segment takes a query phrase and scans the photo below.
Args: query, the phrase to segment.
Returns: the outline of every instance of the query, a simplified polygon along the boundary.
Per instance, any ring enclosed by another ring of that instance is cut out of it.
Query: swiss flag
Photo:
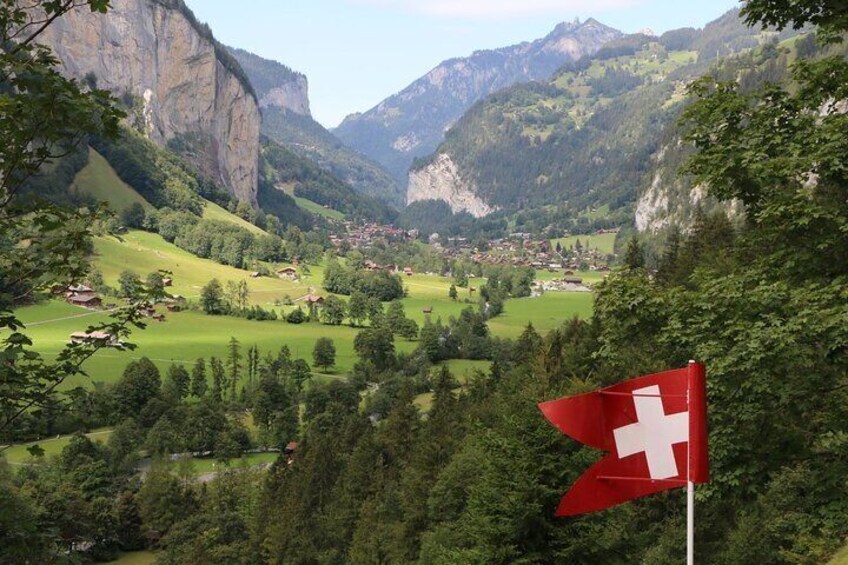
[[[703,483],[709,480],[707,445],[705,371],[703,364],[691,362],[688,367],[634,378],[607,388],[580,395],[542,403],[538,405],[547,419],[564,433],[578,441],[608,453],[580,477],[562,499],[556,512],[557,516],[570,516],[604,509],[638,497],[686,485],[688,481]]]

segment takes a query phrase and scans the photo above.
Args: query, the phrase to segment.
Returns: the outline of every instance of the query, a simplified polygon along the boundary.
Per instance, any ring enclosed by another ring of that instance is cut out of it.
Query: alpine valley
[[[574,19],[573,2],[444,1],[209,2],[205,0],[0,0],[0,563],[231,564],[673,564],[689,555],[706,564],[848,565],[848,8],[831,0],[744,0],[726,14],[667,0],[596,2],[596,18]],[[420,31],[454,34],[472,19],[482,38],[528,17],[550,34],[505,47],[462,53],[440,63],[432,43],[413,41]],[[354,110],[351,93],[382,91],[382,77],[403,81],[427,72],[371,109],[350,114],[333,130],[319,122],[338,96],[337,116]],[[339,66],[375,47],[405,66]]]

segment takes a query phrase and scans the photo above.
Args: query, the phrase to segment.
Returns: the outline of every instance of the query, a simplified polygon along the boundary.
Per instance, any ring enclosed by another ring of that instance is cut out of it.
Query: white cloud
[[[628,7],[640,4],[643,0],[353,0],[357,3],[399,9],[439,17],[466,18],[504,18],[545,14],[559,14],[590,11],[596,13],[605,10]]]

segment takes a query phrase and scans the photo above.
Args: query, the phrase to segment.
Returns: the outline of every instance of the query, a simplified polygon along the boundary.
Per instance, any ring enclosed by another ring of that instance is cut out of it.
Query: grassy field
[[[133,351],[106,350],[93,357],[84,367],[90,377],[78,377],[66,383],[66,387],[84,385],[91,381],[114,382],[130,360],[146,355],[164,371],[173,363],[191,364],[199,357],[225,356],[227,343],[232,335],[246,348],[255,344],[262,354],[275,352],[283,345],[287,345],[294,356],[311,362],[312,347],[319,336],[334,339],[337,351],[336,365],[329,374],[314,373],[317,380],[326,381],[342,376],[351,369],[356,359],[352,342],[359,329],[346,326],[328,326],[316,323],[293,325],[280,321],[258,322],[229,317],[211,317],[195,311],[166,313],[166,322],[151,321],[146,330],[134,332],[130,341],[139,347]],[[211,279],[248,281],[251,302],[282,312],[293,308],[274,306],[287,297],[295,299],[310,291],[322,293],[323,267],[310,267],[311,273],[296,283],[271,277],[249,278],[247,272],[196,257],[166,242],[157,235],[133,230],[122,238],[98,238],[95,242],[95,262],[109,285],[116,285],[119,274],[128,267],[143,276],[156,269],[167,269],[173,272],[174,284],[170,291],[191,298],[199,297],[201,288]],[[592,297],[587,293],[549,293],[537,298],[527,298],[507,301],[504,314],[488,323],[494,336],[515,338],[530,321],[543,334],[575,315],[586,317],[591,313]],[[109,314],[89,311],[56,300],[17,310],[42,354],[58,354],[73,332],[85,330],[89,325],[105,320]],[[420,324],[425,322],[424,308],[433,307],[431,318],[446,321],[468,307],[477,308],[477,296],[464,289],[459,289],[459,300],[453,301],[447,297],[451,279],[436,276],[416,275],[402,278],[409,295],[403,301],[408,316]],[[417,343],[398,339],[395,347],[400,351],[412,351]],[[473,278],[471,285],[478,287],[485,281]]]
[[[66,435],[57,437],[43,439],[38,441],[22,444],[14,445],[3,451],[2,455],[9,463],[16,464],[20,464],[25,462],[32,457],[27,450],[30,447],[37,444],[45,451],[45,457],[51,457],[59,454],[70,441],[72,436]],[[86,434],[87,437],[97,442],[105,443],[112,432],[112,429],[98,429]]]
[[[188,298],[198,297],[203,286],[216,277],[220,282],[246,280],[251,293],[250,299],[253,304],[272,304],[275,299],[282,299],[287,295],[294,299],[308,292],[311,287],[320,288],[323,277],[323,269],[312,267],[312,274],[301,277],[299,282],[286,281],[273,277],[250,278],[247,271],[219,264],[210,260],[200,258],[169,243],[156,234],[133,230],[119,238],[111,237],[99,237],[94,240],[95,250],[94,264],[102,272],[106,283],[115,286],[121,272],[128,269],[143,277],[154,270],[163,269],[173,272],[174,286],[170,291]]]
[[[576,316],[585,319],[591,316],[593,300],[592,294],[587,292],[548,292],[537,298],[525,298],[510,300],[506,302],[504,313],[488,322],[489,327],[493,335],[506,338],[516,338],[522,333],[528,322],[532,322],[536,330],[543,335],[549,331],[560,326],[566,321]]]
[[[285,183],[278,185],[278,188],[293,198],[298,206],[307,212],[325,217],[332,220],[344,220],[345,214],[339,211],[327,208],[309,199],[294,195],[295,187],[295,183]]]
[[[111,565],[152,565],[157,561],[156,553],[151,551],[135,551],[121,554],[119,558],[108,563]]]
[[[221,221],[233,224],[246,230],[255,235],[267,235],[267,232],[235,215],[218,205],[209,201],[205,201],[204,205],[203,214],[204,219]]]
[[[122,181],[106,159],[93,149],[89,147],[89,162],[77,175],[70,189],[74,192],[90,195],[100,202],[107,202],[111,208],[117,212],[121,212],[132,204],[138,202],[146,208],[151,209],[151,205],[131,187]]]
[[[827,565],[848,565],[848,544],[844,546],[839,550],[833,558],[829,561]]]
[[[576,244],[578,239],[585,250],[585,248],[596,249],[602,253],[607,254],[612,254],[615,240],[617,234],[613,233],[607,233],[595,235],[580,235],[564,237],[551,240],[551,245],[555,247],[559,241],[563,248],[567,248]]]
[[[245,348],[255,344],[263,355],[268,352],[274,353],[284,344],[289,346],[294,357],[306,359],[311,364],[311,354],[315,341],[320,337],[328,337],[334,340],[337,351],[336,373],[344,373],[350,370],[355,360],[353,341],[358,329],[347,326],[328,326],[317,323],[294,325],[279,321],[257,322],[239,318],[206,316],[200,312],[167,313],[165,322],[151,322],[146,329],[134,331],[131,341],[139,347],[134,351],[119,351],[111,349],[99,352],[83,366],[93,381],[115,382],[128,362],[143,356],[149,357],[163,372],[173,363],[191,364],[199,357],[225,356],[227,344],[231,336],[235,336]],[[24,308],[17,312],[26,324],[31,318],[41,321],[29,326],[29,334],[39,346],[41,352],[48,355],[59,353],[73,331],[82,331],[90,324],[106,318],[107,314],[97,313],[84,317],[74,317],[87,311],[68,305],[51,303]],[[397,346],[401,351],[414,349],[414,343],[399,339]],[[84,385],[89,379],[78,377],[66,383],[66,387]],[[46,308],[59,316],[51,321],[45,321],[41,310]]]

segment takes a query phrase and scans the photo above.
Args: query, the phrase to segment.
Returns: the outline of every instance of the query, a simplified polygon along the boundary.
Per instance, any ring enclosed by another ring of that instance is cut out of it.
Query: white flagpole
[[[694,565],[694,484],[691,479],[691,425],[689,431],[689,440],[687,443],[687,565]],[[687,373],[687,410],[691,410],[691,404],[690,400],[691,394],[691,372],[695,363],[697,363],[693,360],[689,360],[689,373]]]

